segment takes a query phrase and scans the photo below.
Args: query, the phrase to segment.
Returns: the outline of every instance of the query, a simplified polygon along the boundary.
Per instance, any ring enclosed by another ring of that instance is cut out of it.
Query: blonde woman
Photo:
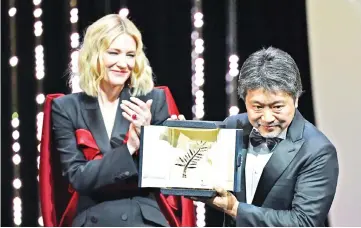
[[[163,123],[169,116],[164,91],[153,88],[152,71],[148,61],[143,51],[143,45],[140,32],[131,21],[115,14],[105,16],[94,23],[87,29],[82,46],[79,51],[78,72],[74,77],[78,77],[81,92],[71,94],[55,99],[52,104],[52,125],[56,149],[59,153],[64,176],[68,179],[71,186],[79,195],[77,210],[72,226],[169,226],[156,201],[152,190],[141,189],[137,187],[137,180],[138,172],[136,152],[139,148],[139,141],[140,127],[144,125],[155,125]],[[103,159],[88,160],[79,146],[75,132],[79,129],[91,133]],[[127,140],[124,144],[127,133]]]

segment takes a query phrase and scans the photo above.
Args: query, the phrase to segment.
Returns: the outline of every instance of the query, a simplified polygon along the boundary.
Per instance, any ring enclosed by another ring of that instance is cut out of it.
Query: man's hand
[[[176,116],[178,115],[171,115],[171,117],[166,120],[186,120],[184,116],[185,115],[179,114],[181,115]]]
[[[239,204],[239,203],[235,196],[222,188],[217,188],[216,186],[215,190],[217,191],[217,196],[214,197],[210,199],[199,198],[195,197],[189,197],[193,200],[196,201],[200,201],[205,203],[214,208],[224,212],[231,216],[235,218],[237,216],[237,212]]]

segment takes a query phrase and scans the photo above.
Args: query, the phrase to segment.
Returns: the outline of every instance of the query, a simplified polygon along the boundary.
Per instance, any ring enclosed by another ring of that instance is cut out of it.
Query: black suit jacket
[[[336,149],[330,141],[313,125],[303,118],[297,109],[296,113],[292,122],[288,129],[286,139],[281,142],[274,150],[273,154],[263,170],[252,204],[246,204],[246,187],[244,178],[242,180],[243,191],[236,195],[240,202],[236,219],[236,226],[323,226],[335,195],[336,188],[339,171]],[[249,137],[252,127],[249,122],[247,114],[241,114],[229,117],[225,121],[227,128],[244,128],[244,144],[246,147],[243,151],[243,177],[244,177],[246,156],[249,142]]]
[[[151,190],[142,189],[124,191],[129,183],[137,183],[138,167],[136,156],[130,155],[126,144],[122,143],[130,124],[121,114],[122,110],[118,107],[110,140],[107,134],[97,98],[88,96],[84,93],[74,93],[55,99],[52,105],[52,124],[56,149],[60,154],[60,160],[62,165],[63,175],[67,177],[73,188],[80,194],[78,204],[78,213],[73,223],[74,226],[88,225],[111,226],[143,226],[143,220],[160,225],[168,225],[155,200],[152,196]],[[156,125],[162,124],[169,116],[165,95],[161,89],[154,89],[148,95],[137,97],[144,101],[154,99],[151,107],[152,119],[151,124]],[[76,129],[86,129],[91,132],[103,156],[100,160],[86,161],[82,151],[78,148],[75,133]],[[121,91],[119,102],[130,99],[130,88],[125,88]]]

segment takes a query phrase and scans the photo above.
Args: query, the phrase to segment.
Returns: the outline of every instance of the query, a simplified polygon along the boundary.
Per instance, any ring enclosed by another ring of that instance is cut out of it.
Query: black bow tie
[[[260,133],[254,130],[253,129],[250,135],[250,141],[253,147],[256,147],[263,143],[266,143],[270,151],[272,151],[278,143],[282,141],[282,139],[280,138],[275,137],[273,138],[266,138],[260,135]]]

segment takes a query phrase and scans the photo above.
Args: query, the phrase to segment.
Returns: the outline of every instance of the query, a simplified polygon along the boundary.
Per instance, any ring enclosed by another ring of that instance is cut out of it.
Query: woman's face
[[[101,83],[103,86],[112,87],[116,87],[120,86],[123,87],[131,75],[132,71],[135,66],[136,45],[136,41],[130,35],[126,34],[121,34],[111,43],[109,47],[104,53],[102,57],[106,71],[105,76]]]

